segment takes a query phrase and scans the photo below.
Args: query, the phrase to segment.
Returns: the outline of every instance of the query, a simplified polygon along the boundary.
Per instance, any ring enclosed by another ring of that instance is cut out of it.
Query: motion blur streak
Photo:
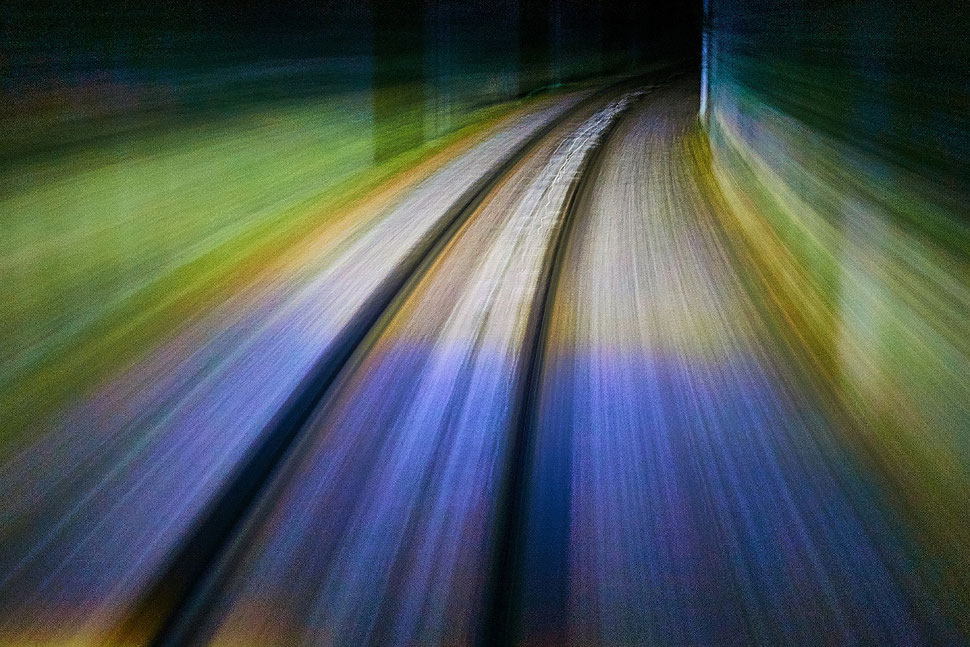
[[[228,647],[310,645],[969,645],[970,632],[970,6],[959,0],[291,0],[220,3],[6,0],[0,14],[0,647],[217,644]]]
[[[796,347],[846,417],[836,430],[842,444],[871,470],[874,484],[893,507],[896,522],[922,553],[915,565],[923,586],[933,591],[966,631],[970,631],[970,389],[970,147],[966,106],[970,104],[970,14],[964,4],[947,2],[893,4],[873,1],[838,3],[824,10],[797,5],[717,0],[712,1],[711,140],[713,178],[725,197],[725,224],[751,266],[750,276],[760,293],[780,311],[783,335]]]
[[[276,276],[185,331],[104,388],[92,400],[66,413],[61,424],[45,432],[26,450],[9,459],[0,477],[4,492],[0,531],[4,547],[0,580],[0,613],[8,636],[37,629],[36,617],[78,618],[71,625],[45,621],[43,626],[97,639],[153,577],[233,471],[312,364],[334,344],[342,327],[418,243],[435,229],[454,199],[536,130],[560,114],[580,97],[565,97],[524,115],[396,198],[384,212],[334,223],[293,264],[286,283]],[[17,627],[14,618],[29,624]]]
[[[574,116],[520,164],[459,233],[333,398],[334,404],[309,425],[313,440],[289,475],[290,481],[255,543],[227,617],[213,641],[218,644],[286,645],[300,643],[449,644],[470,642],[477,631],[492,548],[491,538],[510,431],[510,417],[529,311],[534,301],[547,246],[559,225],[570,188],[587,154],[630,99],[623,96],[580,121]]]
[[[836,444],[837,424],[819,390],[795,367],[791,355],[769,335],[767,316],[747,294],[685,145],[696,121],[697,86],[680,83],[656,94],[627,120],[607,147],[570,241],[551,326],[534,464],[524,576],[522,644],[748,644],[894,642],[919,642],[956,636],[913,574],[912,547],[876,490],[878,481]]]

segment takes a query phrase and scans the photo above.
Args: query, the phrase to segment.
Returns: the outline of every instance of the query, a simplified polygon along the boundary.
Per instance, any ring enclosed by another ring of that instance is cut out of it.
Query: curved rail
[[[482,178],[456,199],[439,224],[419,248],[402,262],[337,335],[337,341],[319,359],[261,435],[263,439],[250,453],[220,495],[216,497],[189,537],[115,633],[113,642],[129,644],[177,645],[188,641],[205,610],[205,603],[231,563],[236,548],[244,542],[245,529],[255,515],[269,483],[299,442],[301,430],[338,379],[368,347],[385,322],[417,284],[438,255],[481,203],[525,156],[565,119],[610,94],[644,82],[642,78],[624,80],[596,91],[532,134],[527,141],[511,152],[493,172]]]

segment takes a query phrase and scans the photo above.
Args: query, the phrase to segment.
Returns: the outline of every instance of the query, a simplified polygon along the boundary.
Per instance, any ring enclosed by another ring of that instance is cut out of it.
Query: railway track
[[[416,181],[368,220],[347,219],[301,257],[313,264],[263,300],[243,300],[245,316],[213,337],[182,336],[131,375],[148,377],[148,395],[122,384],[99,403],[119,419],[91,416],[98,423],[45,436],[21,463],[0,473],[0,490],[14,491],[0,510],[0,642],[154,645],[431,644],[799,644],[816,642],[821,632],[835,643],[957,644],[964,635],[945,611],[933,572],[865,454],[851,441],[864,431],[804,349],[739,239],[736,219],[705,166],[706,142],[696,136],[697,84],[667,72],[540,105]],[[30,634],[29,611],[55,609],[34,625],[54,629],[51,635]],[[127,392],[137,396],[124,410],[117,404]]]
[[[523,173],[521,166],[543,146],[553,150],[534,185],[521,199],[533,205],[521,221],[528,227],[537,214],[549,220],[550,208],[556,215],[540,245],[544,248],[519,366],[509,452],[498,514],[494,553],[490,560],[486,622],[476,630],[487,644],[505,640],[514,591],[509,574],[513,570],[521,510],[519,496],[539,374],[545,316],[564,240],[568,235],[575,195],[581,190],[583,173],[623,111],[644,93],[645,78],[625,81],[592,94],[535,133],[506,157],[491,174],[481,178],[457,197],[437,228],[393,272],[343,327],[334,344],[322,355],[260,437],[264,439],[252,451],[164,571],[115,633],[111,641],[123,644],[177,645],[197,640],[209,619],[212,604],[235,573],[254,533],[258,533],[292,476],[282,466],[298,463],[312,422],[360,368],[379,340],[449,247],[503,187]],[[512,236],[527,236],[531,233],[521,229]]]

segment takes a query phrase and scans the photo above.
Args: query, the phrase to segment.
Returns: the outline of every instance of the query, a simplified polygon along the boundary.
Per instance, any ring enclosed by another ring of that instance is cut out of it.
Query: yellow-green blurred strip
[[[171,161],[206,191],[169,197],[176,203],[161,202],[140,211],[124,236],[101,224],[104,214],[90,213],[90,226],[105,229],[95,246],[73,254],[70,239],[60,257],[44,246],[68,234],[54,219],[37,238],[43,244],[17,252],[17,236],[7,238],[12,254],[4,254],[4,298],[7,302],[0,359],[0,442],[6,451],[18,444],[23,430],[150,348],[187,318],[198,315],[293,245],[402,173],[454,147],[462,149],[510,116],[544,99],[540,98],[479,108],[460,116],[460,129],[375,165],[363,162],[361,155],[370,156],[370,131],[333,132],[333,141],[313,141],[331,159],[315,162],[320,179],[317,184],[292,157],[301,155],[298,123],[273,151],[257,156],[264,163],[233,179],[204,174],[209,167],[235,163],[232,156],[242,154],[240,146],[199,137],[197,141],[186,141],[177,156],[202,156],[201,168],[179,159]],[[118,161],[59,180],[61,209],[68,214],[84,200],[98,174],[126,173]],[[15,208],[52,189],[43,185],[0,199],[0,218],[8,229],[38,227],[44,218]],[[141,200],[165,179],[144,171],[138,180],[120,183],[118,199]],[[83,268],[126,274],[131,284],[102,285],[86,295]],[[129,253],[132,246],[148,257],[129,270],[119,255]],[[182,210],[167,226],[156,225],[152,211]],[[205,219],[225,218],[225,212],[243,221],[206,226]],[[259,207],[267,213],[261,217],[244,218]],[[87,311],[70,313],[66,300]],[[252,189],[275,193],[273,201]],[[326,170],[342,178],[328,181]],[[284,175],[298,169],[295,180]]]

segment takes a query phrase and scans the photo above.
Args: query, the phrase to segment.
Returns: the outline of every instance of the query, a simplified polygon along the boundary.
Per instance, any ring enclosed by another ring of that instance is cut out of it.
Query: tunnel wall
[[[854,423],[841,439],[882,473],[892,497],[904,510],[916,546],[933,554],[937,568],[919,573],[949,607],[924,611],[967,626],[959,611],[970,602],[970,583],[965,566],[970,549],[963,506],[970,479],[970,353],[965,317],[970,307],[970,225],[968,191],[970,141],[966,129],[970,82],[967,12],[952,2],[757,0],[710,0],[705,22],[710,105],[703,120],[710,144],[712,175],[727,206],[725,225],[758,270],[761,289],[789,327],[821,383],[832,389]]]

